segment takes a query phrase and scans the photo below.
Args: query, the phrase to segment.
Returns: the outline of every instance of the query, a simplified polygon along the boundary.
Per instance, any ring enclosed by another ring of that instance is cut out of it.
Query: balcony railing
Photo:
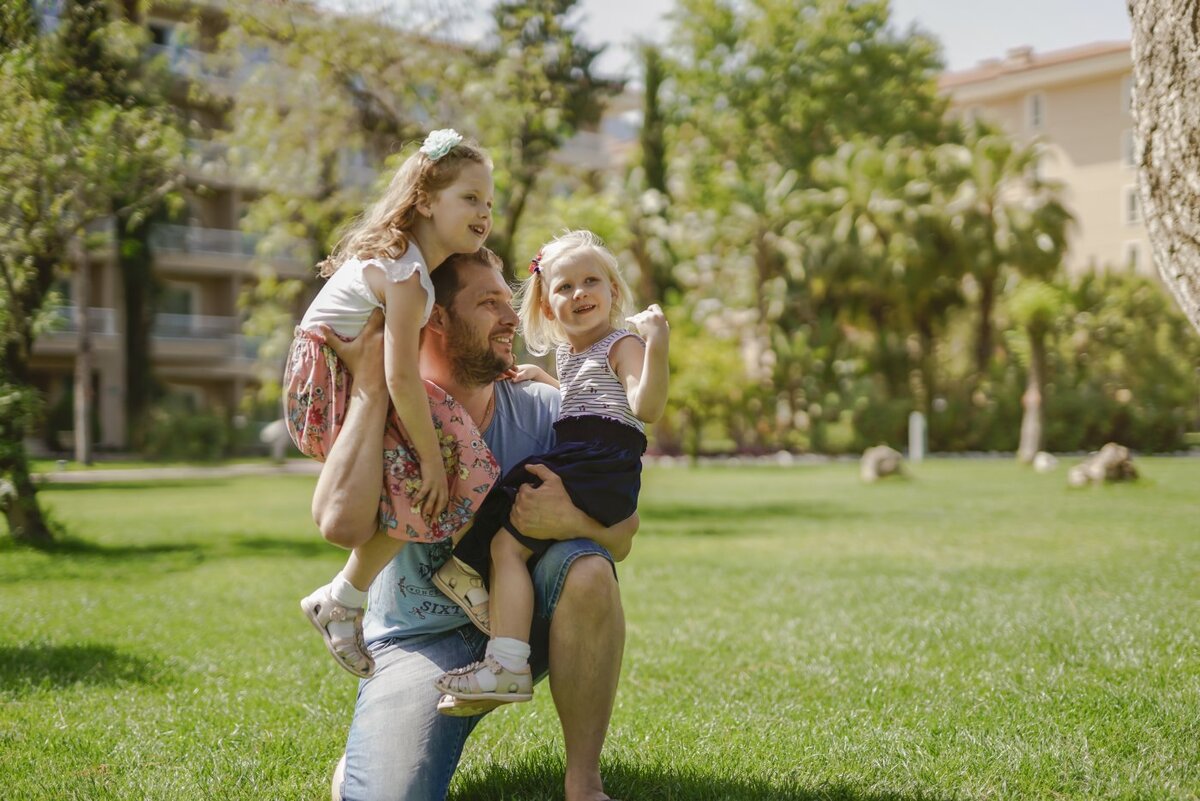
[[[234,336],[241,328],[237,317],[164,313],[158,312],[154,316],[153,335],[159,337],[194,339],[223,339]]]
[[[113,335],[117,334],[116,319],[116,310],[112,308],[98,307],[88,307],[88,329],[92,334],[103,335]],[[79,329],[76,314],[76,307],[72,305],[61,305],[51,310],[52,320],[52,327],[48,334],[54,335],[77,334]]]
[[[174,74],[181,77],[215,86],[220,85],[231,91],[235,90],[244,84],[256,70],[270,61],[266,54],[256,51],[250,51],[243,54],[239,64],[235,67],[221,61],[215,54],[178,45],[156,45],[147,46],[147,54],[151,57],[164,57],[169,70]]]
[[[158,224],[152,228],[149,240],[152,248],[163,251],[231,257],[252,258],[259,256],[258,248],[263,236],[236,230],[207,228],[196,226]],[[295,239],[278,250],[268,254],[263,254],[265,258],[300,263],[309,262],[311,255],[308,244]]]

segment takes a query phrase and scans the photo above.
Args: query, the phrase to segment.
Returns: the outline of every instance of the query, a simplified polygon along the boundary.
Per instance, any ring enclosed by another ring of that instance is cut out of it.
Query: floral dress
[[[390,405],[382,444],[383,478],[379,504],[379,527],[394,538],[436,543],[468,527],[499,474],[499,467],[465,408],[435,384],[425,381],[425,387],[448,481],[450,500],[445,510],[435,521],[423,517],[413,501],[421,486],[419,461],[397,412]],[[286,363],[282,385],[287,428],[297,448],[304,454],[324,462],[343,424],[354,379],[339,358],[306,323],[322,319],[313,308],[340,304],[339,312],[357,303],[367,308],[352,310],[364,320],[378,304],[361,279],[361,269],[367,264],[378,264],[390,280],[405,280],[425,265],[414,258],[406,263],[350,260],[338,270],[318,295],[301,325],[297,327]],[[420,277],[431,299],[426,308],[426,321],[432,304],[432,290],[426,271]],[[341,288],[341,296],[322,298],[328,288],[334,294]],[[341,274],[346,270],[357,270],[359,274]],[[345,342],[355,338],[337,334]]]

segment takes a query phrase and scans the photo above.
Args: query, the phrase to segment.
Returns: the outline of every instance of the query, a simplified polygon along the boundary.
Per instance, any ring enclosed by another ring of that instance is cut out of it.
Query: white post
[[[920,411],[914,411],[909,415],[908,426],[908,457],[910,462],[917,463],[923,460],[926,450],[926,418]]]

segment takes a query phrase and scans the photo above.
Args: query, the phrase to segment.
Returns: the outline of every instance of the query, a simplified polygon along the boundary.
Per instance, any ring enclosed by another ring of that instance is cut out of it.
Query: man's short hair
[[[498,271],[503,271],[502,262],[496,254],[485,246],[474,252],[454,254],[447,258],[430,276],[434,290],[435,303],[446,309],[450,309],[463,284],[460,274],[462,269],[469,266],[482,265]]]

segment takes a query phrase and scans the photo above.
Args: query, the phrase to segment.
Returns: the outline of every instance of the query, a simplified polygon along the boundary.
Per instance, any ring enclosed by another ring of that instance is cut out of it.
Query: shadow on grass
[[[612,798],[624,801],[942,801],[947,797],[938,795],[863,791],[849,786],[831,784],[806,787],[782,781],[769,781],[753,777],[734,777],[709,774],[697,769],[669,766],[633,766],[606,762],[602,768],[606,791]],[[549,759],[549,764],[523,760],[517,765],[493,764],[456,782],[448,801],[559,801],[562,796],[562,762]]]
[[[651,501],[640,510],[643,522],[688,525],[687,535],[702,534],[740,533],[749,519],[759,526],[781,521],[794,522],[799,520],[825,522],[863,518],[864,514],[862,510],[849,505],[818,501],[812,502],[757,504],[751,502],[733,505],[677,504],[662,504]]]
[[[38,492],[56,493],[101,490],[134,490],[141,491],[161,489],[201,489],[227,487],[232,481],[226,478],[195,478],[196,479],[111,481],[99,480],[83,482],[54,482],[50,481],[39,483]]]
[[[181,542],[116,543],[105,544],[62,535],[48,549],[35,549],[14,543],[10,538],[0,538],[0,554],[11,553],[43,554],[55,561],[55,570],[46,570],[42,559],[16,560],[0,563],[0,580],[29,582],[111,577],[116,570],[123,578],[181,572],[194,569],[205,563],[264,557],[280,557],[302,559],[330,558],[338,550],[317,537],[293,538],[221,534],[205,540]]]
[[[162,679],[164,668],[147,660],[102,644],[44,645],[0,646],[0,688],[4,693],[27,694],[43,688],[58,689],[78,684],[95,685],[111,685],[129,683],[154,684]]]

